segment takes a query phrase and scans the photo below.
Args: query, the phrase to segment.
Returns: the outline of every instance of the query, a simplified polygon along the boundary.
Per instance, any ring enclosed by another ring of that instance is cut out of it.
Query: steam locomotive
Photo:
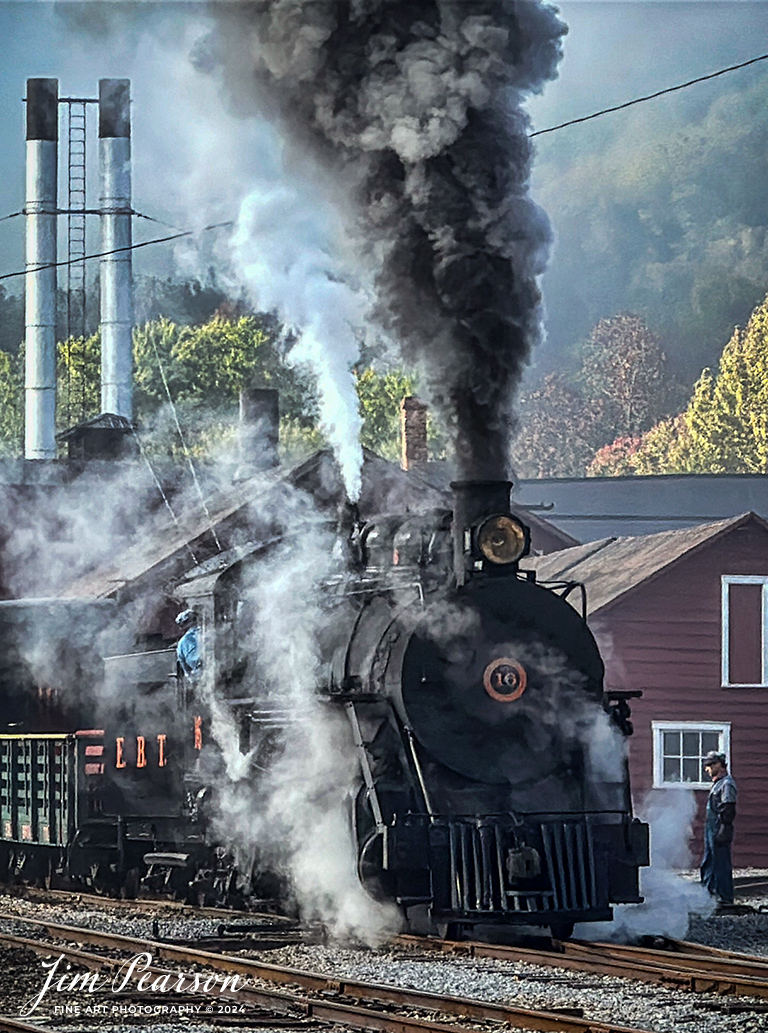
[[[315,689],[323,705],[344,715],[359,763],[359,784],[350,810],[360,879],[372,894],[397,902],[413,930],[457,933],[488,925],[548,926],[557,937],[569,936],[575,922],[610,920],[614,903],[640,902],[638,869],[648,863],[648,826],[633,818],[624,742],[631,729],[627,699],[604,691],[602,659],[585,620],[571,601],[582,587],[572,583],[542,584],[520,566],[530,547],[530,531],[509,507],[509,482],[455,483],[453,510],[379,515],[363,523],[348,509],[340,527],[346,569],[323,586],[326,615],[319,643],[322,666]],[[268,536],[192,572],[176,589],[177,598],[199,614],[206,685],[177,671],[172,648],[94,657],[95,636],[74,645],[93,661],[85,676],[100,682],[101,726],[69,725],[76,731],[29,731],[36,711],[0,736],[0,864],[8,876],[65,874],[103,889],[136,894],[142,884],[198,900],[232,900],[237,875],[224,847],[210,844],[207,823],[215,782],[210,762],[212,703],[224,706],[238,729],[241,750],[254,758],[253,778],[273,757],[292,715],[282,700],[261,692],[248,632],[256,619],[246,590],[278,538]],[[1,624],[10,643],[24,623],[18,607],[7,604],[14,617]],[[116,620],[116,605],[101,605],[100,627]],[[19,678],[6,671],[0,690],[8,693]]]

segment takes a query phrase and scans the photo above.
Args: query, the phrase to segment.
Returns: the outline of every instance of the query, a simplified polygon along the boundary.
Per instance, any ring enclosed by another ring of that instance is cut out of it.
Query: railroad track
[[[737,896],[756,895],[763,895],[768,889],[768,876],[763,875],[761,876],[745,876],[734,878],[734,887]]]
[[[265,1024],[263,1016],[280,1015],[292,1028],[324,1022],[355,1028],[405,1033],[456,1033],[457,1026],[444,1021],[511,1025],[521,1029],[550,1030],[559,1033],[641,1033],[619,1025],[587,1019],[567,1008],[568,1014],[477,1001],[335,978],[201,949],[190,944],[136,938],[24,916],[0,913],[0,920],[24,923],[58,941],[131,954],[146,953],[152,958],[152,973],[169,974],[155,965],[156,960],[204,967],[218,973],[237,974],[250,982],[234,995],[219,995],[261,1010],[260,1026]],[[728,952],[684,941],[663,939],[653,947],[556,940],[549,949],[470,942],[453,942],[401,935],[395,943],[405,950],[517,961],[659,984],[668,989],[729,994],[768,999],[768,959]],[[74,964],[103,971],[121,963],[102,954],[87,954],[70,946],[60,947],[52,942],[0,934],[0,943],[49,955],[63,953]],[[0,1018],[0,1030],[30,1030],[18,1020]],[[768,1005],[755,1004],[755,1011],[768,1010]],[[253,1021],[244,1016],[242,1025]]]
[[[140,971],[153,980],[178,979],[180,972],[158,967],[157,960],[199,967],[227,977],[243,977],[245,982],[234,989],[208,977],[202,985],[210,1000],[231,1002],[305,1022],[333,1024],[355,1029],[393,1033],[455,1033],[468,1023],[476,1030],[479,1022],[491,1029],[500,1026],[557,1033],[647,1033],[621,1024],[582,1018],[569,1009],[545,1011],[359,981],[336,978],[192,948],[87,929],[0,913],[0,920],[20,921],[48,934],[45,940],[0,933],[0,946],[30,950],[42,955],[61,955],[72,964],[99,973],[113,973],[137,955],[150,956]],[[81,950],[84,944],[119,953],[119,958]],[[195,977],[188,971],[183,978],[191,980]]]
[[[0,1015],[0,1030],[9,1033],[54,1033],[56,1032],[37,1024],[33,1025],[11,1017],[10,1016]]]
[[[296,919],[274,911],[213,907],[191,904],[161,897],[140,897],[127,899],[107,896],[77,889],[44,888],[25,885],[6,886],[0,884],[0,893],[16,899],[23,899],[39,903],[70,903],[74,900],[106,909],[121,910],[151,910],[155,908],[186,915],[193,915],[209,918],[222,917],[236,920],[255,919],[271,920],[276,923],[296,924]],[[271,901],[261,901],[257,903],[269,905]]]
[[[726,952],[683,941],[665,939],[663,948],[657,948],[582,941],[553,941],[550,949],[467,941],[450,941],[404,935],[396,938],[395,944],[406,949],[429,950],[442,953],[520,962],[625,978],[652,983],[675,989],[764,998],[768,998],[768,958]]]

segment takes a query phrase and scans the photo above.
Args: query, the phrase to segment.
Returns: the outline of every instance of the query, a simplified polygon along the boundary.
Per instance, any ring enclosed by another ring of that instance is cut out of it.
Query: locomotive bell
[[[453,519],[454,567],[457,585],[462,586],[475,574],[507,574],[516,569],[515,564],[530,551],[530,530],[510,512],[509,498],[512,481],[478,481],[473,482],[454,482],[451,486],[454,498]]]

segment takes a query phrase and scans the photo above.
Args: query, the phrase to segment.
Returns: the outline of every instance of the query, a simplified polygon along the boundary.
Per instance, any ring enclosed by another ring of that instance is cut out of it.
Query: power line
[[[556,131],[572,125],[585,122],[605,114],[615,112],[629,107],[688,87],[768,59],[768,53],[688,81],[629,101],[621,104],[604,109],[582,117],[573,119],[557,125],[528,134],[530,138]]]
[[[155,244],[167,242],[182,238],[196,235],[197,233],[231,226],[235,223],[232,219],[225,222],[207,225],[200,230],[190,230],[163,237],[137,243],[103,252],[86,255],[81,258],[37,265],[25,270],[0,275],[0,281],[25,275],[29,272],[37,272],[49,268],[70,266],[76,262],[81,262],[91,259],[105,257],[115,254],[134,250]]]
[[[732,65],[668,88],[613,106],[528,134],[529,138],[551,133],[570,126],[586,122],[606,114],[616,112],[630,107],[686,88],[763,61],[768,60],[768,54],[763,54],[743,62]],[[194,235],[198,231],[188,230],[165,237],[142,242],[105,252],[91,254],[75,260],[50,263],[22,271],[0,275],[0,281],[49,268],[67,266],[90,259],[104,257],[118,253]],[[170,224],[132,209],[130,214],[149,221],[175,228]],[[200,232],[232,226],[233,220],[204,226]],[[25,209],[0,217],[0,222],[27,214]],[[104,214],[95,210],[85,214]],[[58,212],[55,214],[66,214],[66,212]]]
[[[134,210],[132,210],[131,214],[136,217],[142,219],[162,225],[180,232],[179,227],[156,218]]]
[[[210,531],[219,552],[224,551],[215,529],[207,503],[198,478],[194,463],[183,433],[176,406],[173,399],[154,336],[152,336],[151,341],[158,367],[170,406],[184,454],[186,459],[209,526]]]

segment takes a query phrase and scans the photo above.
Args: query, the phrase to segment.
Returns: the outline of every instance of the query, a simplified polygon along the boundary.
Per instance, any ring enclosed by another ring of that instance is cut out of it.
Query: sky
[[[127,2],[123,0],[51,3],[46,0],[0,0],[0,216],[20,210],[24,202],[24,89],[27,76],[59,77],[61,96],[96,96],[100,77],[127,77],[133,81],[134,208],[177,228],[199,227],[233,217],[254,180],[280,176],[280,142],[269,125],[232,115],[213,78],[195,69],[189,57],[206,31],[205,3]],[[745,0],[730,3],[686,2],[597,2],[572,0],[558,5],[568,27],[559,79],[530,101],[529,108],[537,130],[768,52],[768,3]],[[137,271],[201,275],[216,258],[216,241],[203,234],[204,247],[188,244],[148,248],[135,254]],[[0,274],[23,268],[23,218],[0,222]],[[136,220],[135,239],[144,240],[170,232],[165,226]],[[89,164],[89,205],[99,203],[94,163]],[[693,88],[715,94],[727,77]],[[95,119],[91,113],[90,156],[96,155]],[[94,224],[88,244],[94,251],[99,244]],[[559,131],[571,134],[577,147],[579,126]],[[674,95],[651,103],[674,105]],[[750,68],[732,74],[749,77]],[[106,9],[119,17],[106,19]],[[620,112],[605,119],[622,119]]]

